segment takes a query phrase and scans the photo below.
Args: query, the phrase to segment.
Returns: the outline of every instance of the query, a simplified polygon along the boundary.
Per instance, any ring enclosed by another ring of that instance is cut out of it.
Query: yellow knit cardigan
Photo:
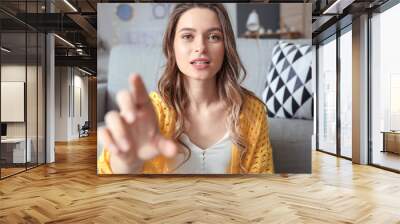
[[[239,122],[240,130],[243,135],[247,145],[247,149],[242,156],[236,145],[232,144],[232,151],[230,164],[226,171],[230,174],[253,173],[274,173],[273,159],[272,154],[272,148],[270,143],[267,117],[265,105],[252,95],[246,95],[244,99],[244,104],[240,115]],[[158,93],[151,91],[150,97],[158,117],[160,131],[166,138],[172,138],[174,132],[176,120],[174,111],[168,108]],[[172,168],[167,165],[170,164],[164,156],[159,156],[144,163],[143,170],[143,174],[166,174],[171,173]],[[108,150],[104,149],[97,162],[98,174],[112,174],[112,170],[110,164],[110,154]]]

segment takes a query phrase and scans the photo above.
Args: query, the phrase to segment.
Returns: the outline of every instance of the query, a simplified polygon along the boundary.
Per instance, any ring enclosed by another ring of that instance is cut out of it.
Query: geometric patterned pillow
[[[313,106],[312,73],[311,67],[312,57],[312,49],[311,45],[303,44],[294,44],[283,41],[279,41],[277,45],[273,48],[272,62],[268,72],[266,86],[263,92],[262,97],[268,108],[268,117],[288,118],[311,119],[313,118]]]

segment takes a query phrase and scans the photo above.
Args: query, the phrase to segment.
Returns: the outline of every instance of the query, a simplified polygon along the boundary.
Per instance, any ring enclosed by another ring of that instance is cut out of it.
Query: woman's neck
[[[216,78],[208,80],[203,80],[187,79],[185,84],[186,84],[187,95],[188,95],[189,100],[189,104],[188,106],[192,109],[197,111],[199,110],[206,109],[215,104],[219,102],[219,97],[218,92],[216,86]]]

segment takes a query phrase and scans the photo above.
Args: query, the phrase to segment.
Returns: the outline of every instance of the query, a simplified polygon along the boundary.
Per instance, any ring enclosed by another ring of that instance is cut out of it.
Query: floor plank
[[[400,179],[400,175],[369,166],[354,165],[350,161],[338,158],[319,152],[313,152],[313,173],[309,175],[290,175],[286,178],[278,175],[246,176],[196,176],[192,175],[176,176],[122,176],[102,177],[96,176],[96,140],[94,136],[67,143],[56,143],[56,163],[39,167],[0,181],[0,223],[164,223],[400,223]]]

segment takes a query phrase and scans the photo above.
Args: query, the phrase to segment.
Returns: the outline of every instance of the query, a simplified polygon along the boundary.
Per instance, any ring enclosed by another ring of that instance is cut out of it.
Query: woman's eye
[[[220,36],[215,34],[211,34],[210,36],[209,34],[209,40],[213,41],[217,41],[221,40],[221,37]]]
[[[188,34],[184,34],[183,36],[182,34],[182,39],[186,40],[190,40],[192,37],[192,35]]]

